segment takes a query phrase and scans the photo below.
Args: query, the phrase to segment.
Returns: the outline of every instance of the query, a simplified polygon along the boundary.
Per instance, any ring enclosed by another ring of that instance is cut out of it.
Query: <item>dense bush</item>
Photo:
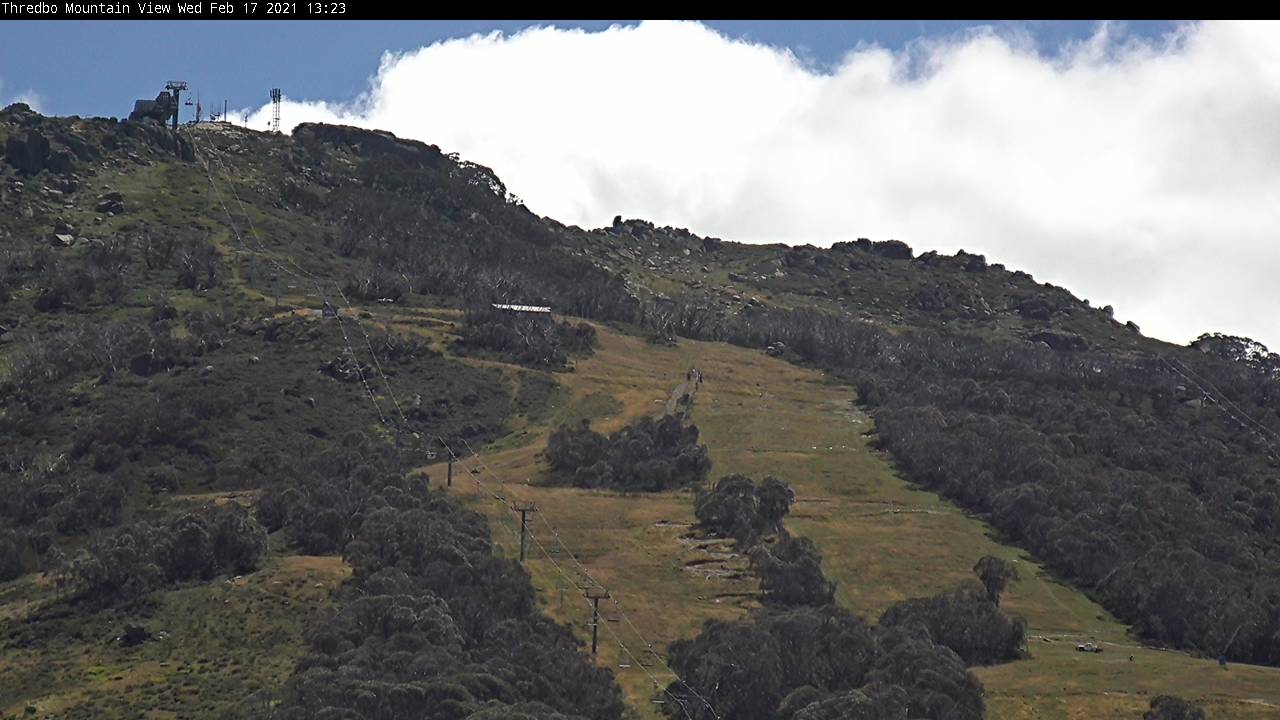
[[[753,548],[750,555],[750,566],[760,579],[762,592],[762,602],[770,607],[821,606],[834,602],[835,583],[826,578],[821,567],[821,556],[813,542],[806,537],[794,537],[784,533],[776,540],[769,543],[760,543]]]
[[[311,460],[260,500],[259,514],[269,527],[282,527],[302,547],[342,553],[353,567],[353,580],[338,595],[336,609],[308,624],[308,654],[300,661],[271,717],[425,718],[512,717],[613,719],[622,716],[621,694],[608,670],[586,662],[569,630],[540,616],[530,580],[518,563],[495,554],[484,517],[429,489],[426,480],[406,478],[398,460],[381,446],[354,432]]]
[[[889,608],[881,617],[879,623],[884,627],[920,625],[927,629],[933,642],[950,648],[969,665],[986,665],[1021,658],[1025,652],[1025,621],[1005,615],[989,597],[985,588],[971,580],[953,592],[930,597],[905,600]]]
[[[988,555],[979,559],[973,569],[984,588],[990,601],[998,607],[1001,594],[1009,583],[1019,579],[1018,572],[1012,564],[1002,559]]]
[[[0,517],[19,526],[29,526],[38,522],[47,522],[57,532],[68,535],[78,535],[97,528],[113,526],[122,519],[126,500],[126,488],[118,477],[88,473],[82,474],[65,473],[37,467],[23,472],[0,476]]]
[[[1167,695],[1160,695],[1153,698],[1150,703],[1149,708],[1143,715],[1143,720],[1205,720],[1206,715],[1203,709],[1179,697]]]
[[[468,310],[458,345],[467,352],[488,352],[504,359],[535,368],[560,369],[567,366],[571,357],[583,357],[592,353],[597,342],[595,328],[584,322],[574,323],[556,321],[549,316],[529,315],[502,310],[489,305],[477,305]]]
[[[349,280],[348,287],[371,300],[401,293],[429,295],[461,305],[477,297],[551,306],[563,314],[605,320],[634,320],[639,304],[621,274],[603,268],[574,252],[564,241],[562,228],[533,214],[509,194],[491,170],[444,155],[438,148],[348,128],[336,130],[311,126],[297,135],[311,174],[325,190],[324,203],[304,200],[315,212],[310,218],[328,225],[328,241],[339,254],[359,260],[361,270]],[[304,188],[281,183],[290,205],[322,188]],[[337,158],[334,148],[351,151],[355,157]],[[358,165],[354,175],[345,163],[351,159]]]
[[[698,442],[699,433],[696,426],[684,424],[680,418],[668,415],[658,420],[646,417],[606,437],[590,428],[589,421],[583,420],[578,427],[563,425],[551,434],[544,455],[553,472],[550,481],[590,488],[608,488],[632,491],[653,492],[692,485],[703,481],[709,473],[711,464],[706,447]]]
[[[901,628],[874,629],[844,609],[831,605],[785,611],[761,611],[748,620],[734,622],[708,621],[695,639],[673,642],[670,651],[671,665],[682,679],[665,688],[670,700],[662,706],[669,717],[709,720],[715,717],[749,720],[865,718],[929,718],[933,720],[976,720],[982,716],[984,706],[982,686],[953,652],[930,641],[927,634]]]
[[[241,574],[255,569],[266,550],[266,533],[260,524],[241,506],[230,504],[221,506],[204,506],[178,515],[160,523],[139,522],[109,533],[98,535],[60,572],[78,595],[93,604],[104,604],[136,598],[152,590],[182,581],[207,580],[222,573]]]
[[[20,576],[26,569],[25,551],[26,547],[26,537],[12,530],[0,530],[0,582],[11,580]]]
[[[782,533],[782,521],[794,500],[794,493],[786,482],[768,475],[758,485],[746,476],[734,474],[722,477],[711,489],[700,488],[694,502],[695,517],[703,527],[715,534],[734,539],[739,549],[748,549],[764,536]]]

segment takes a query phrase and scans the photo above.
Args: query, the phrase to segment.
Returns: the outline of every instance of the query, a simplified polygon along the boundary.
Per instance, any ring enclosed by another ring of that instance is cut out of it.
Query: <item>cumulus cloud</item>
[[[918,250],[969,250],[1063,286],[1140,324],[1146,333],[1182,343],[1209,329],[1248,335],[1280,347],[1280,328],[1271,309],[1280,303],[1280,242],[1280,25],[1249,23],[1189,24],[1158,40],[1133,40],[1119,26],[1101,25],[1089,39],[1046,53],[1029,36],[980,29],[956,36],[919,40],[900,51],[860,45],[831,67],[820,70],[783,49],[728,38],[698,23],[646,23],[593,33],[544,27],[509,36],[496,33],[444,41],[405,54],[385,54],[366,94],[345,104],[286,101],[282,114],[288,127],[302,121],[339,122],[387,130],[435,144],[493,168],[532,210],[569,223],[598,227],[619,213],[739,241],[828,244],[858,237],[902,239]],[[254,112],[250,126],[264,127],[268,108]]]

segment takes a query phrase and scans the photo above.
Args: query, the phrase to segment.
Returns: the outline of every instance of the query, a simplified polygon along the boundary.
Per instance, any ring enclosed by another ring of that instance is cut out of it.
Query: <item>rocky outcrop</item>
[[[1053,350],[1061,352],[1073,352],[1088,350],[1088,342],[1082,337],[1072,333],[1049,331],[1041,331],[1029,337],[1030,341],[1043,343]]]
[[[362,157],[371,157],[390,155],[422,165],[435,165],[445,161],[445,157],[436,146],[399,138],[390,132],[370,130],[349,126],[312,123],[301,123],[294,129],[293,136],[297,141],[321,143],[347,149]]]
[[[0,110],[0,122],[10,123],[22,127],[29,127],[38,124],[42,118],[42,116],[25,103],[14,103]]]
[[[83,121],[78,118],[53,120],[42,117],[23,104],[14,104],[0,111],[0,122],[20,129],[10,134],[4,146],[4,160],[22,175],[29,177],[45,172],[66,176],[71,175],[82,162],[95,162],[102,158],[103,128],[112,128],[112,122],[105,119]]]
[[[125,137],[138,140],[154,149],[174,156],[186,162],[194,161],[194,149],[191,142],[180,133],[167,128],[149,124],[137,123],[119,123],[119,133]]]
[[[5,145],[5,160],[21,174],[32,176],[36,175],[45,169],[51,153],[50,141],[40,132],[34,129],[29,131],[24,135],[16,135],[8,138]]]

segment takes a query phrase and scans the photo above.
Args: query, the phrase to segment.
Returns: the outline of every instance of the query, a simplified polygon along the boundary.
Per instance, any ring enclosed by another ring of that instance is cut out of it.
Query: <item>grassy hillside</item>
[[[50,594],[46,578],[36,576],[5,585],[2,598],[7,629],[21,628],[8,638],[0,672],[0,717],[126,718],[143,716],[158,718],[211,717],[244,714],[273,693],[291,673],[302,652],[302,626],[314,611],[329,606],[331,593],[351,572],[340,558],[280,554],[251,576],[224,579],[210,586],[189,587],[160,593],[144,606],[127,610],[112,609],[93,613],[55,613],[40,609]],[[162,640],[125,648],[118,641],[127,623],[143,623]]]
[[[1142,646],[1130,631],[1077,590],[1058,580],[1026,553],[1000,543],[987,525],[933,493],[913,488],[896,474],[889,459],[870,445],[875,423],[853,403],[854,392],[824,374],[726,344],[685,341],[671,349],[602,329],[602,349],[562,379],[568,398],[551,423],[531,427],[516,448],[500,442],[482,452],[484,467],[476,477],[508,498],[535,501],[575,557],[618,597],[627,615],[657,647],[692,634],[705,619],[732,617],[754,606],[755,584],[699,571],[709,558],[690,549],[691,498],[686,492],[634,495],[538,486],[540,438],[557,423],[586,416],[604,428],[618,427],[634,415],[660,412],[667,394],[689,367],[699,367],[707,378],[693,413],[715,460],[713,476],[735,472],[778,475],[791,483],[798,495],[787,526],[818,543],[842,605],[873,618],[898,600],[941,592],[970,576],[976,559],[990,553],[1016,561],[1023,579],[1010,588],[1001,606],[1028,619],[1031,659],[977,670],[988,692],[988,716],[994,718],[1138,717],[1155,694],[1177,694],[1199,702],[1216,718],[1280,717],[1280,670],[1232,663],[1225,671],[1212,660]],[[535,522],[532,531],[547,545],[551,560],[530,545],[530,568],[548,612],[573,626],[580,637],[589,638],[590,609],[550,561],[563,567],[575,583],[582,577],[544,528]],[[599,662],[613,668],[634,706],[644,711],[654,690],[650,678],[616,647],[606,641]],[[517,548],[513,514],[470,479],[456,482],[457,491],[510,530],[497,534],[509,554]],[[632,651],[643,644],[618,617],[609,623]],[[1107,650],[1098,656],[1075,651],[1076,643],[1100,642]],[[665,683],[671,677],[656,666],[648,670]],[[740,558],[714,568],[740,569]]]
[[[915,256],[902,242],[844,242],[830,249],[746,246],[634,220],[588,231],[532,215],[489,170],[424,145],[347,127],[303,126],[290,138],[207,124],[175,134],[98,119],[46,119],[15,107],[0,113],[0,143],[41,133],[53,146],[38,173],[0,162],[0,584],[0,717],[300,717],[374,700],[469,712],[617,714],[607,677],[579,663],[590,629],[586,574],[608,588],[597,667],[612,670],[633,714],[656,718],[655,692],[673,679],[662,661],[670,643],[696,635],[705,621],[742,619],[760,604],[746,557],[693,525],[692,492],[629,494],[546,485],[542,451],[552,429],[584,419],[606,432],[663,409],[691,366],[707,378],[692,411],[714,463],[712,474],[779,475],[798,493],[786,527],[816,543],[841,605],[872,620],[897,601],[953,589],[984,554],[1014,560],[1022,578],[1005,593],[1004,608],[1028,619],[1031,658],[980,669],[989,717],[1136,717],[1154,694],[1182,694],[1223,718],[1280,716],[1280,674],[1272,667],[1211,661],[1217,652],[1274,664],[1280,615],[1277,466],[1264,438],[1280,426],[1275,359],[1229,337],[1178,349],[1113,320],[1112,313],[973,254]],[[591,320],[600,338],[594,353],[521,352],[518,332],[496,349],[466,324],[486,302],[553,304],[561,320]],[[192,574],[176,559],[207,504],[247,507],[246,537],[268,536],[240,573],[217,552]],[[409,662],[397,652],[395,607],[436,618],[413,632],[451,640]],[[528,561],[518,569],[517,501],[536,503]],[[439,437],[466,457],[443,494]],[[383,632],[368,631],[364,608],[379,602]],[[447,667],[453,675],[422,684],[420,667]],[[138,645],[120,642],[134,624],[150,636]],[[1084,638],[1103,644],[1100,656],[1074,651]],[[159,538],[155,547],[129,546],[129,537]],[[540,617],[566,623],[579,645]],[[453,500],[487,517],[490,531]]]

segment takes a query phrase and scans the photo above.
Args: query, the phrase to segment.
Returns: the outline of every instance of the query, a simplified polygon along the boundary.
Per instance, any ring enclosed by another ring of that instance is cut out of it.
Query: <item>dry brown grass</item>
[[[992,540],[990,528],[933,494],[913,488],[896,476],[887,457],[869,446],[870,419],[852,405],[853,392],[823,375],[752,351],[720,344],[682,341],[678,348],[659,347],[600,328],[602,347],[594,357],[578,363],[577,372],[558,376],[571,397],[556,423],[587,415],[601,431],[616,429],[638,415],[660,412],[668,394],[691,365],[701,368],[706,379],[693,414],[715,461],[713,476],[739,471],[756,477],[773,473],[791,482],[799,497],[787,524],[792,532],[813,538],[823,553],[826,572],[839,583],[838,602],[873,620],[894,601],[949,589],[972,574],[970,568],[985,553],[1016,561],[1024,579],[1010,587],[1003,605],[1028,619],[1033,640],[1031,659],[977,670],[987,689],[990,718],[1138,717],[1153,694],[1173,693],[1204,703],[1214,717],[1280,717],[1280,669],[1234,665],[1224,671],[1213,662],[1136,646],[1124,627],[1078,591],[1059,583],[1023,552]],[[661,523],[691,523],[691,497],[686,493],[631,495],[529,485],[542,471],[538,456],[551,425],[528,427],[520,445],[482,456],[489,470],[473,477],[464,469],[455,478],[455,491],[494,519],[495,535],[510,553],[516,542],[518,516],[476,488],[474,477],[509,501],[533,500],[590,574],[614,591],[629,618],[659,650],[674,639],[692,636],[705,619],[741,616],[744,605],[734,594],[754,591],[753,583],[702,578],[682,567],[693,555],[680,540],[685,528]],[[589,606],[573,586],[581,577],[538,519],[530,525],[568,580],[531,544],[527,566],[549,612],[589,639]],[[642,669],[617,667],[624,654],[603,629],[600,662],[613,667],[634,709],[652,715],[652,683]],[[614,411],[596,415],[581,411],[587,397],[612,397]],[[1101,656],[1075,652],[1075,641],[1088,636],[1109,645]],[[632,650],[645,647],[623,622],[607,623]],[[443,466],[431,468],[432,478],[443,479]],[[671,677],[653,668],[654,675],[664,683]]]

